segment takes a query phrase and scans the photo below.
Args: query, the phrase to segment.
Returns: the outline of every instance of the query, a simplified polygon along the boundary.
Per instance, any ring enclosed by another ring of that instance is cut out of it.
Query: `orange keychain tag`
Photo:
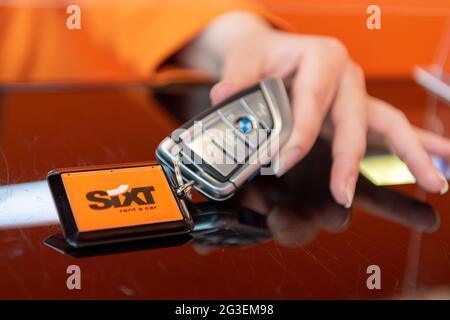
[[[160,164],[148,163],[135,163],[109,166],[95,166],[70,169],[63,169],[51,171],[48,176],[48,182],[53,195],[66,241],[73,247],[80,247],[183,234],[192,230],[193,224],[185,202],[177,193],[168,175]]]

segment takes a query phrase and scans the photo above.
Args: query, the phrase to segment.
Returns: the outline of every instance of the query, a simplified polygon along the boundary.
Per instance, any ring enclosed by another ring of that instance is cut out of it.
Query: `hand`
[[[211,91],[211,98],[214,105],[236,92],[266,77],[277,77],[286,78],[293,75],[291,99],[294,127],[290,138],[280,152],[280,171],[276,174],[280,176],[301,160],[310,150],[319,134],[325,119],[329,118],[333,126],[333,162],[330,180],[331,191],[336,201],[349,208],[353,200],[360,159],[365,153],[367,133],[376,133],[386,140],[395,152],[408,166],[420,185],[428,191],[444,193],[448,190],[447,181],[434,166],[428,153],[450,158],[450,141],[427,131],[413,127],[402,112],[385,102],[369,96],[366,91],[363,71],[361,67],[351,60],[345,47],[338,40],[328,37],[291,34],[274,29],[258,17],[242,13],[232,13],[220,17],[210,25],[198,41],[197,45],[203,43],[203,54],[211,54],[221,67],[221,81],[215,85]]]

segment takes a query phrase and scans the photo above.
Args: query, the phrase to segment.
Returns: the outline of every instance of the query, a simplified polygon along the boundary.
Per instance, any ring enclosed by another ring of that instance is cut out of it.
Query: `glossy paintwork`
[[[267,216],[274,239],[251,245],[224,248],[195,244],[77,259],[57,252],[43,245],[42,240],[59,230],[58,225],[8,227],[0,229],[0,298],[229,298],[386,298],[410,295],[422,290],[450,286],[450,196],[428,195],[413,186],[391,189],[377,189],[361,179],[351,213],[333,203],[328,192],[329,149],[322,140],[304,161],[281,179],[270,177],[259,177],[228,202],[235,205],[244,205]],[[0,185],[43,180],[50,168],[139,161],[154,159],[154,151],[159,142],[181,122],[208,105],[208,88],[193,86],[167,88],[155,97],[150,89],[142,85],[126,85],[86,88],[33,89],[27,88],[2,93],[0,103]],[[438,103],[434,112],[433,102],[424,91],[409,81],[370,81],[368,87],[370,92],[395,104],[405,110],[414,123],[449,130],[450,108]],[[82,290],[67,290],[66,285],[66,267],[72,264],[80,265],[82,272]],[[373,264],[380,265],[382,273],[382,289],[370,291],[366,286],[366,268]],[[429,202],[432,208],[409,197],[404,194]]]

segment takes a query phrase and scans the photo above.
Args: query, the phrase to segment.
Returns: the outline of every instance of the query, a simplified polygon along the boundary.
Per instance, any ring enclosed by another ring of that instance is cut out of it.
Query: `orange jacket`
[[[55,81],[72,82],[88,81],[103,82],[146,80],[155,80],[160,72],[162,63],[197,34],[213,18],[228,11],[248,11],[269,16],[253,3],[241,0],[163,0],[139,0],[113,1],[95,0],[70,2],[54,0],[40,1],[15,0],[4,2],[0,7],[0,82],[51,82]],[[79,4],[81,11],[81,30],[69,30],[66,26],[66,21],[70,15],[66,11],[68,4]],[[274,16],[269,19],[277,20]]]

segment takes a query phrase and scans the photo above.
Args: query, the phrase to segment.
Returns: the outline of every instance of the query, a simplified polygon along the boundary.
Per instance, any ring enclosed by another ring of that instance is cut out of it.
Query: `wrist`
[[[178,54],[177,59],[180,63],[188,67],[198,68],[210,71],[214,75],[218,76],[223,65],[225,58],[233,47],[238,46],[240,42],[255,38],[263,34],[273,32],[271,25],[262,18],[255,14],[244,12],[229,12],[217,17],[188,45]]]
[[[263,18],[251,13],[241,12],[231,12],[222,15],[213,20],[211,24],[205,29],[204,34],[205,45],[207,46],[211,54],[222,62],[230,50],[240,42],[257,36],[264,33],[271,32],[272,28]]]

